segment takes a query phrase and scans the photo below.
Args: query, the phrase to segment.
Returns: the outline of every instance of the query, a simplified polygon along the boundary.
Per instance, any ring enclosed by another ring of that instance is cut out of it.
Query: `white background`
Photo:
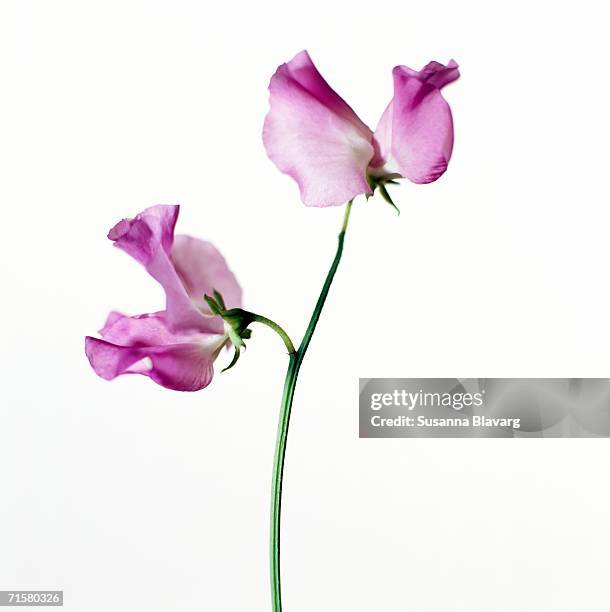
[[[329,82],[373,128],[392,93],[391,68],[398,63],[418,68],[431,59],[459,61],[463,77],[444,91],[456,118],[456,145],[449,171],[437,184],[394,188],[401,217],[377,199],[355,205],[343,262],[301,374],[295,405],[286,467],[283,564],[285,612],[582,612],[607,610],[607,552],[609,547],[608,440],[358,440],[357,377],[610,376],[608,137],[607,18],[602,2],[259,2],[38,2],[0,2],[0,199],[2,207],[0,482],[0,589],[65,589],[66,611],[269,611],[267,531],[271,463],[285,359],[278,337],[258,328],[240,365],[197,394],[172,393],[139,376],[108,383],[94,376],[84,356],[83,337],[96,331],[111,308],[134,314],[161,308],[163,292],[138,264],[112,246],[104,234],[117,221],[155,203],[182,203],[178,231],[209,239],[221,248],[244,288],[246,307],[278,320],[298,340],[304,328],[335,248],[342,209],[308,209],[300,204],[296,186],[267,160],[260,137],[269,79],[277,65],[306,47]]]

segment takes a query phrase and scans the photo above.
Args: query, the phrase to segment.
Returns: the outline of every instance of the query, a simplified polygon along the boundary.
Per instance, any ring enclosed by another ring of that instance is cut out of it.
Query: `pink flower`
[[[146,209],[133,219],[122,220],[110,230],[108,237],[120,248],[139,261],[162,286],[166,295],[166,309],[161,312],[130,317],[112,311],[100,333],[102,339],[86,337],[86,353],[95,372],[104,379],[110,380],[121,374],[135,373],[146,375],[162,386],[175,390],[194,391],[204,388],[211,382],[213,375],[213,363],[223,347],[229,342],[229,337],[221,317],[212,314],[204,298],[204,294],[212,294],[215,290],[222,295],[228,308],[241,307],[241,290],[236,280],[219,251],[210,243],[186,236],[174,236],[174,230],[180,207],[160,205]]]
[[[451,155],[453,143],[453,128],[451,110],[441,94],[441,88],[459,77],[458,66],[452,59],[447,66],[432,61],[418,72],[404,66],[398,66],[393,69],[394,95],[382,116],[374,134],[344,101],[332,90],[317,70],[306,51],[302,51],[287,63],[279,67],[270,82],[270,108],[264,124],[263,139],[268,155],[281,171],[291,176],[299,185],[302,201],[309,206],[326,206],[343,204],[358,195],[371,193],[371,183],[393,178],[405,177],[416,183],[428,183],[436,180],[445,172]]]

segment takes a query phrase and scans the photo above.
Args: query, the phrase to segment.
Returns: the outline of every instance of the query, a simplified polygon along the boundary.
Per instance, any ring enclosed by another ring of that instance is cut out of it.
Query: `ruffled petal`
[[[394,96],[382,116],[375,134],[375,156],[371,164],[371,173],[375,175],[398,173],[416,183],[428,183],[437,180],[445,171],[451,156],[453,144],[453,123],[450,107],[441,94],[441,88],[459,77],[458,65],[452,59],[446,67],[438,62],[431,62],[419,72],[404,66],[399,66],[393,69],[394,89]]]
[[[360,120],[354,112],[330,87],[317,70],[306,51],[302,51],[289,62],[280,66],[272,78],[270,84],[270,109],[265,120],[263,132],[263,140],[268,155],[281,171],[289,175],[298,183],[303,203],[309,206],[342,205],[357,195],[371,192],[366,179],[366,169],[374,153],[371,130]]]
[[[132,219],[124,219],[111,229],[108,236],[115,244],[145,266],[147,270],[164,288],[166,296],[167,323],[172,332],[192,330],[201,332],[220,333],[224,327],[221,318],[205,315],[190,298],[178,274],[170,257],[174,243],[174,229],[179,211],[179,206],[159,205],[147,209]],[[195,265],[206,266],[206,261],[198,261]]]
[[[197,391],[209,385],[213,377],[213,362],[202,348],[195,344],[170,345],[158,347],[124,347],[91,337],[86,337],[86,353],[92,367],[99,376],[109,381],[122,374],[141,374],[149,377],[161,386],[178,391]]]
[[[114,311],[109,314],[103,327],[99,331],[100,335],[107,341],[124,346],[132,346],[136,347],[175,344],[187,342],[194,342],[201,335],[197,333],[175,333],[170,331],[165,312],[128,316]]]
[[[150,262],[159,248],[169,255],[172,246],[175,226],[179,212],[179,205],[157,205],[146,209],[132,219],[123,219],[109,231],[108,238],[114,242],[115,246],[125,251],[145,266]]]
[[[214,334],[173,334],[166,325],[165,313],[158,313],[129,317],[113,311],[100,332],[104,339],[87,337],[85,343],[86,354],[95,372],[104,379],[110,380],[122,374],[141,374],[149,377],[160,385],[170,389],[184,391],[195,391],[203,388],[211,382],[213,375],[213,363],[227,339],[223,336]]]
[[[180,235],[175,237],[171,255],[171,259],[186,291],[192,301],[201,309],[208,310],[208,306],[204,299],[205,294],[212,295],[214,290],[219,291],[223,297],[227,308],[236,308],[242,306],[242,292],[234,274],[229,268],[223,256],[211,243],[187,236]]]

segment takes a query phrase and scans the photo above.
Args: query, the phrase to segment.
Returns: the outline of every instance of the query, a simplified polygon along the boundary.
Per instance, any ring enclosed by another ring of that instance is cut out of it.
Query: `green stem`
[[[282,485],[287,441],[291,411],[296,384],[301,365],[319,319],[342,256],[344,241],[352,205],[352,200],[347,204],[342,227],[338,237],[338,244],[336,253],[316,304],[304,336],[298,350],[289,352],[290,359],[286,375],[280,412],[276,445],[272,484],[271,527],[270,549],[271,557],[271,580],[272,608],[273,612],[282,612],[280,561],[280,548]]]
[[[284,342],[286,347],[289,354],[295,353],[296,350],[290,338],[281,326],[264,316],[255,314],[252,321],[263,324],[269,327],[277,333],[281,338]]]

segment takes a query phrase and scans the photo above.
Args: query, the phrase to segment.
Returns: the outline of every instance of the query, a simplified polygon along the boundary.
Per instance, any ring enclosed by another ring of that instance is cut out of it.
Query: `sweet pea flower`
[[[361,121],[352,109],[323,79],[306,51],[302,51],[287,63],[280,66],[270,80],[270,109],[264,122],[263,139],[267,154],[280,170],[293,178],[299,186],[304,205],[321,207],[342,204],[361,194],[370,194],[374,186],[391,179],[406,177],[414,183],[428,183],[437,180],[447,169],[453,146],[453,125],[450,107],[441,95],[441,88],[459,77],[458,64],[452,60],[446,65],[431,61],[419,72],[402,65],[393,69],[394,95],[384,112],[374,133]]]
[[[180,206],[160,205],[146,209],[134,218],[122,220],[110,230],[108,237],[118,247],[136,259],[163,288],[166,296],[166,307],[164,311],[134,316],[128,316],[115,312],[110,313],[100,333],[102,339],[87,337],[85,347],[87,356],[95,372],[104,379],[110,380],[122,374],[141,374],[170,389],[184,391],[195,391],[206,387],[213,378],[213,363],[223,347],[229,344],[229,335],[221,317],[213,315],[204,297],[205,293],[221,295],[228,307],[239,307],[241,303],[241,289],[220,252],[210,243],[183,235],[173,236]]]

